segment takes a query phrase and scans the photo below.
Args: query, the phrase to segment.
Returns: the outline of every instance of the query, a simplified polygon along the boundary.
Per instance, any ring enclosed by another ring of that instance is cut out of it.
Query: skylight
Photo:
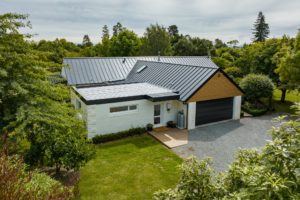
[[[137,70],[137,74],[138,73],[142,72],[146,67],[147,69],[147,66],[145,65],[143,66]]]

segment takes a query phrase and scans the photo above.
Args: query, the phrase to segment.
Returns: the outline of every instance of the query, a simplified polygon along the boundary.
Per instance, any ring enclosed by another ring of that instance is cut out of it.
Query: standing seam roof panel
[[[150,56],[146,57],[125,57],[126,59],[125,63],[121,63],[124,57],[100,58],[64,58],[64,64],[69,64],[71,67],[64,67],[62,71],[62,76],[66,78],[69,84],[81,84],[98,83],[102,83],[108,81],[115,81],[125,79],[138,60],[152,61],[157,62],[159,58],[156,56]],[[194,57],[190,56],[174,57],[169,57],[161,56],[159,61],[163,62],[174,63],[184,65],[192,65],[205,67],[218,68],[209,58],[205,57],[196,56]]]
[[[157,85],[174,90],[179,92],[180,96],[180,99],[184,101],[188,99],[190,95],[194,93],[206,80],[210,78],[213,73],[219,69],[217,68],[199,67],[195,66],[183,65],[166,63],[156,62],[142,61],[138,61],[137,63],[131,71],[127,78],[127,81],[133,81],[146,82]],[[135,72],[143,65],[149,66],[139,73]],[[172,87],[169,83],[173,82]]]

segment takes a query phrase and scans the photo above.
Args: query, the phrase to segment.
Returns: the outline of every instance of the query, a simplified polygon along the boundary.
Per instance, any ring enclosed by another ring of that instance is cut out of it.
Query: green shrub
[[[245,98],[255,103],[260,99],[258,98],[267,97],[271,97],[273,93],[274,88],[274,84],[273,84],[271,79],[267,76],[264,75],[250,74],[246,76],[240,81],[240,86],[243,90],[245,93]]]
[[[143,127],[139,127],[135,128],[132,128],[128,130],[122,131],[116,133],[112,133],[101,135],[97,135],[92,138],[93,143],[96,144],[104,143],[110,141],[116,140],[127,137],[136,135],[140,135],[146,132],[146,129]]]
[[[251,114],[253,116],[259,116],[263,115],[268,111],[267,107],[256,107],[252,105],[247,104],[243,104],[245,105],[242,105],[242,110],[246,112],[247,113]]]
[[[44,173],[41,173],[37,171],[32,171],[30,172],[26,171],[26,166],[18,156],[7,156],[3,154],[0,154],[0,199],[11,200],[17,199],[28,200],[34,199],[37,200],[43,200],[45,199],[50,200],[71,199],[74,197],[72,189],[64,186],[59,182],[51,178]]]

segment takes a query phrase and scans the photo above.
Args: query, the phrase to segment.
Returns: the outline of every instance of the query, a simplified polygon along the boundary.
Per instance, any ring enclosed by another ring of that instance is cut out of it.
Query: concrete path
[[[267,133],[269,129],[273,126],[279,125],[272,121],[272,117],[273,118],[279,115],[274,114],[272,115],[267,115],[260,117],[256,117],[244,118],[238,121],[230,121],[213,125],[204,126],[193,130],[189,132],[188,144],[183,146],[173,148],[173,151],[182,157],[186,158],[192,155],[196,156],[200,159],[207,157],[212,157],[215,170],[218,171],[228,169],[228,164],[230,164],[233,159],[236,152],[239,148],[257,148],[261,147],[265,145],[267,140],[271,139],[271,136]]]

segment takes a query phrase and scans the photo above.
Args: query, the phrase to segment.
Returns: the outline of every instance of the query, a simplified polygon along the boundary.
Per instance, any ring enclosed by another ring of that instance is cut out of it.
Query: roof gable
[[[209,78],[203,86],[197,89],[195,93],[188,99],[188,102],[193,102],[204,101],[208,100],[226,98],[235,96],[239,96],[243,95],[243,93],[239,87],[232,82],[229,77],[226,76],[224,72],[220,71],[216,72],[211,78]]]

